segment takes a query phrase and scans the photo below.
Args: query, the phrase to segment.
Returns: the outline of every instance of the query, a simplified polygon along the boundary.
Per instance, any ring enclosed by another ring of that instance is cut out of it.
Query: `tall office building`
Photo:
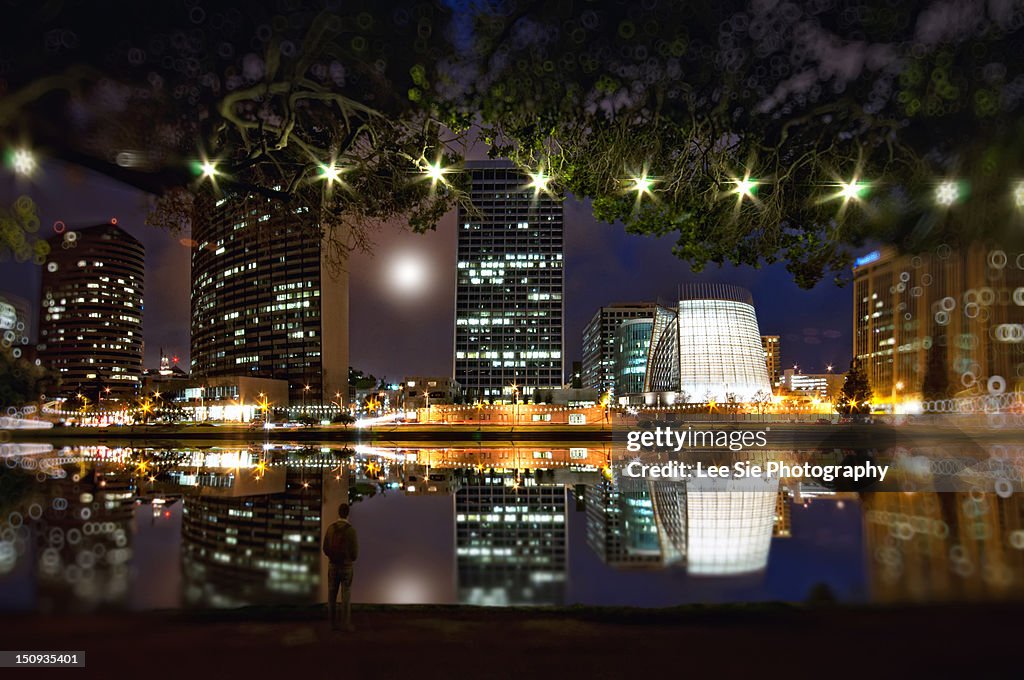
[[[458,228],[454,376],[471,398],[510,401],[515,392],[525,397],[535,390],[562,387],[563,377],[563,211],[561,199],[529,187],[529,178],[509,163],[501,161],[467,162],[471,182],[470,193],[474,210],[458,209]]]
[[[652,318],[654,313],[654,305],[650,303],[615,303],[599,308],[585,328],[583,335],[582,360],[582,373],[583,387],[594,389],[604,392],[610,389],[616,394],[621,394],[621,390],[616,390],[616,334],[620,325],[626,320],[642,318]]]
[[[191,368],[194,377],[247,376],[288,380],[290,401],[294,404],[324,404],[347,399],[349,343],[348,332],[348,274],[327,260],[329,249],[322,247],[322,232],[315,216],[307,207],[287,208],[262,197],[227,196],[210,203],[208,217],[193,227]]]
[[[56,235],[49,239],[51,251],[42,273],[41,288],[41,314],[39,328],[39,357],[42,363],[60,373],[60,393],[82,391],[92,392],[103,390],[103,398],[126,398],[136,393],[141,384],[143,369],[143,347],[142,324],[144,280],[144,248],[140,242],[112,222]]]
[[[782,377],[781,364],[780,336],[774,335],[762,335],[761,339],[768,376],[772,386],[778,386]]]
[[[876,398],[897,401],[922,395],[926,374],[931,364],[934,385],[948,396],[997,393],[1019,389],[1024,379],[1024,294],[1024,253],[1007,252],[996,247],[976,243],[958,250],[943,246],[931,253],[899,256],[894,250],[876,251],[857,260],[854,270],[854,354],[864,369]]]
[[[6,346],[18,348],[30,345],[32,333],[32,305],[25,298],[5,292],[0,292],[0,333]]]

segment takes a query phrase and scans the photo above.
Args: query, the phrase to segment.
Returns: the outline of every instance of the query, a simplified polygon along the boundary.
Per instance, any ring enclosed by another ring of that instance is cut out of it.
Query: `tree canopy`
[[[590,199],[596,216],[639,234],[675,236],[674,253],[698,269],[710,263],[761,264],[782,260],[802,287],[848,272],[852,249],[874,239],[913,249],[974,238],[1021,239],[1024,71],[1020,49],[1023,3],[842,1],[721,3],[619,0],[398,1],[223,3],[216,2],[114,3],[100,16],[90,3],[12,1],[4,8],[8,33],[0,43],[0,141],[10,150],[27,147],[92,168],[161,196],[152,222],[175,229],[196,216],[195,192],[242,191],[318,207],[320,222],[340,255],[368,244],[375,223],[402,217],[417,231],[430,230],[445,211],[466,198],[458,168],[469,132],[479,131],[493,155],[511,158],[533,175],[533,189]]]

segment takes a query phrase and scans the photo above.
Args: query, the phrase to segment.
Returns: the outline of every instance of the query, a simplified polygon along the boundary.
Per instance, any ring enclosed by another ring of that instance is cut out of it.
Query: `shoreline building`
[[[773,387],[779,386],[782,379],[781,364],[781,359],[780,336],[776,335],[762,335],[761,338],[769,379]]]
[[[618,329],[624,322],[635,319],[644,319],[652,323],[655,304],[640,302],[638,303],[615,303],[603,306],[597,310],[584,330],[582,349],[582,387],[600,390],[602,394],[610,390],[617,396],[626,392],[616,389],[617,371],[616,351]]]
[[[853,354],[865,371],[877,400],[901,405],[901,410],[921,410],[920,400],[1010,392],[1024,387],[1024,253],[1009,252],[992,245],[976,243],[957,250],[942,246],[933,252],[916,255],[900,255],[893,249],[875,251],[856,260],[853,272]],[[932,373],[930,395],[924,395],[929,369]]]
[[[687,402],[748,402],[761,392],[771,395],[771,386],[751,294],[743,288],[725,284],[691,284],[680,289],[678,308],[673,309],[659,306],[655,310],[643,392],[643,403],[668,405]]]
[[[796,369],[785,369],[781,380],[777,387],[780,393],[796,396],[806,396],[831,401],[838,399],[841,393],[846,377],[846,373],[835,373],[805,374]]]
[[[614,388],[617,394],[622,395],[636,394],[643,392],[653,327],[653,318],[635,318],[624,321],[619,325],[615,335],[615,383]],[[619,396],[620,403],[628,403],[628,397]]]
[[[141,386],[143,370],[143,301],[145,272],[145,252],[142,244],[113,222],[66,232],[48,239],[51,249],[41,280],[41,314],[39,324],[39,358],[44,365],[57,371],[61,381],[59,394],[88,393],[89,399],[124,399],[134,396]]]
[[[563,200],[531,187],[527,175],[507,161],[479,161],[465,164],[471,180],[470,193],[474,211],[458,207],[458,230],[453,375],[471,400],[511,401],[532,395],[536,389],[553,389],[563,385]]]
[[[191,375],[196,378],[242,376],[288,380],[291,405],[322,406],[348,399],[349,323],[348,273],[331,264],[318,221],[307,207],[287,208],[262,197],[225,196],[211,202],[208,218],[197,222],[193,231],[191,319]]]
[[[10,346],[17,348],[22,347],[27,347],[32,344],[33,324],[32,304],[26,299],[8,292],[0,291],[0,333]]]

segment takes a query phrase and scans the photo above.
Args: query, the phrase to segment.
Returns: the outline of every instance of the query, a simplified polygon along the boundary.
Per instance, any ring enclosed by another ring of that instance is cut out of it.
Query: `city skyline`
[[[695,281],[729,283],[749,288],[758,300],[758,319],[763,333],[783,336],[783,368],[798,363],[803,370],[823,370],[826,365],[846,366],[852,354],[852,288],[824,281],[811,290],[799,289],[781,263],[755,270],[749,267],[712,267],[698,275],[670,253],[671,237],[657,238],[627,234],[621,225],[596,222],[588,204],[569,197],[565,200],[565,366],[580,358],[579,338],[597,308],[621,301],[671,299],[680,284]],[[448,375],[454,351],[451,330],[454,323],[456,215],[454,210],[440,219],[436,232],[419,235],[390,223],[378,233],[373,254],[354,253],[350,268],[350,364],[360,370],[397,381],[404,375]],[[0,198],[9,200],[23,193],[33,196],[39,207],[43,234],[58,219],[74,229],[118,217],[119,225],[146,245],[148,278],[168,282],[149,291],[144,322],[145,367],[158,366],[160,350],[179,356],[184,367],[189,359],[189,247],[183,243],[188,233],[175,234],[142,224],[148,212],[148,195],[86,170],[51,162],[44,165],[30,185],[0,184]],[[36,301],[41,267],[27,263],[4,268],[0,276],[0,289]],[[427,267],[419,290],[394,285],[395,263],[411,256]],[[365,320],[390,318],[396,326],[420,328],[419,337],[395,333],[388,327]],[[428,329],[431,343],[421,343],[422,329]],[[758,290],[771,291],[772,295],[758,296]]]

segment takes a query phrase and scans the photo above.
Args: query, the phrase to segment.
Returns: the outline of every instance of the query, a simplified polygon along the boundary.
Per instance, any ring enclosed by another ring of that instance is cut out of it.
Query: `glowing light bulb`
[[[435,184],[439,181],[444,181],[444,175],[446,174],[447,170],[441,166],[440,161],[433,163],[426,163],[424,170],[425,174],[430,178],[433,184]]]
[[[29,149],[21,148],[13,151],[10,162],[13,170],[17,175],[25,176],[29,176],[33,174],[37,166],[37,162],[33,153]]]
[[[653,184],[653,180],[645,175],[632,178],[633,185],[632,190],[637,192],[640,196],[650,192]]]
[[[939,184],[935,191],[935,199],[938,204],[942,206],[951,206],[960,199],[960,189],[957,183],[951,180],[947,180]]]
[[[537,171],[539,172],[529,174],[531,181],[529,186],[534,189],[538,193],[544,191],[548,191],[549,185],[551,178],[542,171]]]
[[[757,181],[748,177],[744,177],[746,178],[733,180],[733,181],[736,186],[734,192],[742,197],[753,198],[757,190],[758,185]]]
[[[217,175],[218,171],[215,164],[209,161],[203,161],[200,166],[201,171],[204,178],[211,178]]]
[[[330,184],[340,180],[341,169],[332,164],[330,165],[320,165],[321,178],[325,180]]]
[[[840,185],[839,197],[846,201],[858,199],[869,189],[867,184],[853,179],[850,183],[841,182]]]

